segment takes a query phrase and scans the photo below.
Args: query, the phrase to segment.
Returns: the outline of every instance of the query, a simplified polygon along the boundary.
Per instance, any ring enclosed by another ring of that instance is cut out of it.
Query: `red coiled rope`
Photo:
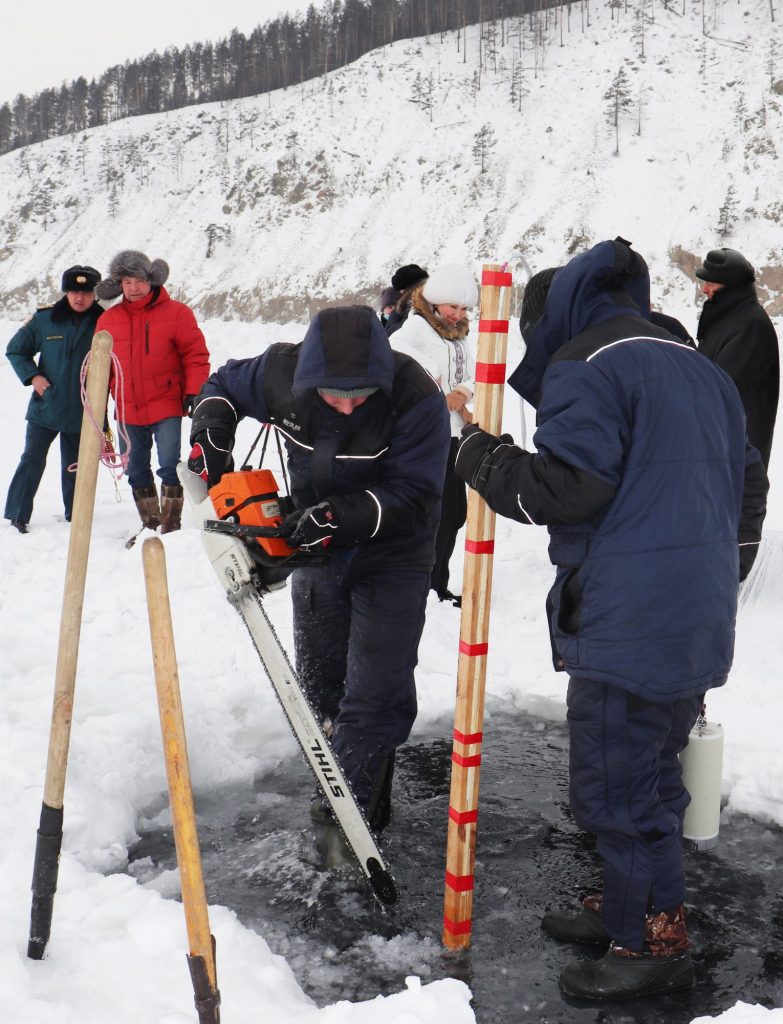
[[[124,445],[124,452],[120,453],[115,450],[110,429],[104,430],[97,422],[87,396],[86,383],[91,354],[89,351],[85,357],[80,370],[80,395],[83,406],[93,426],[100,437],[100,463],[108,467],[115,476],[115,481],[120,479],[127,468],[131,447],[131,442],[125,426],[124,376],[121,365],[115,354],[111,352],[112,371],[116,381],[115,400],[117,415],[117,431]],[[76,472],[76,463],[68,467],[70,472]]]

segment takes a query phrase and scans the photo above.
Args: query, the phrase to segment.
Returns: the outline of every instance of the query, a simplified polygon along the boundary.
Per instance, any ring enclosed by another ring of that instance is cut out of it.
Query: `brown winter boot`
[[[156,488],[154,482],[151,486],[133,489],[132,494],[143,526],[155,531],[161,523],[161,512]]]
[[[181,529],[181,516],[184,498],[184,493],[181,485],[169,485],[163,484],[161,490],[161,534],[175,531]]]
[[[646,921],[644,951],[636,952],[613,944],[600,960],[569,964],[560,975],[560,987],[569,996],[589,1000],[621,1000],[691,988],[694,981],[693,967],[686,930],[684,907],[680,906],[671,910],[649,915]]]

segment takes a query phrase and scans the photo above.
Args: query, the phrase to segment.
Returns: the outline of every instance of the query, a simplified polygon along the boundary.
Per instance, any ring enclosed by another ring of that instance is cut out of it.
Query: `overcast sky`
[[[28,95],[82,76],[88,79],[97,76],[108,67],[172,45],[180,46],[199,41],[216,40],[228,36],[234,27],[247,34],[257,25],[286,11],[295,13],[306,10],[310,0],[139,0],[115,6],[102,3],[72,4],[57,0],[22,0],[13,4],[5,14],[4,30],[0,35],[0,103],[11,100],[20,92]],[[314,6],[321,7],[320,0],[314,0]]]

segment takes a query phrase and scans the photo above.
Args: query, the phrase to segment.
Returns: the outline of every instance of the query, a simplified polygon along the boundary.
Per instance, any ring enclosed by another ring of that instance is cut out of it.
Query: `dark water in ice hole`
[[[383,914],[360,882],[338,880],[323,870],[313,848],[308,809],[313,780],[303,760],[296,756],[255,780],[254,788],[225,791],[196,801],[208,902],[229,907],[288,961],[302,987],[318,1005],[367,999],[402,990],[407,976],[416,974],[425,982],[446,977],[461,978],[471,989],[478,1024],[529,1022],[585,1022],[685,1024],[699,1015],[717,1015],[738,1001],[783,1007],[783,866],[780,861],[782,831],[741,815],[723,816],[719,846],[713,851],[687,854],[689,928],[697,970],[697,986],[690,992],[614,1005],[595,1006],[566,999],[557,988],[558,973],[569,960],[596,954],[545,938],[538,925],[545,909],[573,904],[598,876],[590,842],[574,825],[567,808],[567,740],[566,727],[504,708],[487,715],[481,785],[472,943],[468,952],[446,952],[440,944],[450,764],[449,722],[436,734],[418,735],[399,751],[394,787],[394,817],[381,845],[402,893],[399,905]],[[145,880],[177,865],[171,828],[141,829],[141,840],[131,853],[132,862],[149,857],[153,863],[131,865],[131,872]]]

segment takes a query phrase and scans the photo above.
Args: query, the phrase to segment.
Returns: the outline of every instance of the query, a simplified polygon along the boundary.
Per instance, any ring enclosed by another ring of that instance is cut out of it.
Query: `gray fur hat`
[[[99,299],[108,300],[116,298],[122,293],[121,280],[126,277],[132,277],[149,282],[153,288],[162,286],[169,277],[169,266],[162,258],[150,261],[146,255],[139,251],[133,250],[123,250],[112,259],[108,276],[96,287],[96,295]]]

